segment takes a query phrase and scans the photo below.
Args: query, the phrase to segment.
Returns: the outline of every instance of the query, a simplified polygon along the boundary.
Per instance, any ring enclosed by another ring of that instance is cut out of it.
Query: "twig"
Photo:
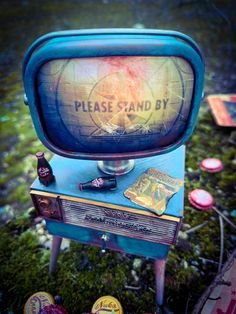
[[[216,211],[218,214],[219,215],[229,224],[236,230],[236,225],[230,220],[219,210],[214,206],[211,208]]]
[[[208,221],[207,221],[203,222],[203,223],[192,228],[184,232],[187,234],[193,233],[194,232],[200,229],[208,224]]]
[[[137,287],[131,286],[126,285],[125,288],[125,289],[130,290],[132,290],[137,291],[141,289],[141,287]]]
[[[218,265],[219,263],[215,261],[202,257],[199,257],[200,260],[204,263],[209,263],[213,264]]]

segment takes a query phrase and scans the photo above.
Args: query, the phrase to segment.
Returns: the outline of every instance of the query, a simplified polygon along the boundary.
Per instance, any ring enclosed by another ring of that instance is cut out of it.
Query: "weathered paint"
[[[174,236],[173,241],[175,241],[183,214],[183,205],[184,191],[183,186],[170,200],[164,214],[159,217],[148,210],[138,205],[133,203],[123,195],[124,191],[135,181],[138,176],[151,166],[169,174],[170,176],[183,180],[184,174],[185,149],[183,145],[180,148],[167,154],[153,157],[140,159],[136,160],[135,168],[130,173],[123,176],[117,177],[117,189],[113,191],[80,191],[78,187],[79,183],[100,175],[96,162],[86,160],[82,161],[78,160],[73,160],[55,155],[51,161],[56,181],[47,187],[43,186],[37,178],[31,188],[31,193],[37,197],[41,195],[44,198],[52,198],[56,200],[58,196],[62,199],[83,203],[85,207],[91,205],[100,207],[103,206],[119,213],[139,214],[141,216],[153,219],[177,224],[176,234]],[[137,239],[131,233],[126,236],[120,234],[116,234],[116,230],[113,232],[106,232],[97,228],[91,228],[65,223],[58,215],[58,221],[46,218],[47,227],[49,232],[57,237],[73,239],[83,243],[102,247],[102,236],[105,232],[108,236],[109,241],[106,241],[106,247],[115,250],[157,259],[157,258],[166,259],[169,249],[169,245],[152,242],[145,240],[145,233]],[[55,265],[55,257],[51,267],[54,271]],[[50,203],[55,206],[54,202]],[[175,167],[177,163],[179,167]]]

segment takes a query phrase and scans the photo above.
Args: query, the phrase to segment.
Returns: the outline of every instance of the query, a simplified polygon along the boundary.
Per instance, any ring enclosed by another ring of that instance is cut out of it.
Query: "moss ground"
[[[206,63],[205,88],[206,95],[216,93],[235,93],[236,89],[235,38],[234,1],[128,1],[91,1],[44,1],[8,1],[2,0],[0,6],[1,27],[0,32],[1,43],[0,62],[1,125],[0,144],[1,171],[0,182],[1,193],[0,214],[3,221],[0,230],[0,314],[11,310],[15,313],[22,313],[24,304],[29,296],[35,292],[42,290],[61,295],[65,298],[65,306],[71,314],[79,314],[90,310],[94,301],[101,296],[107,294],[116,296],[122,303],[126,314],[130,313],[135,314],[154,311],[155,288],[153,270],[153,261],[111,252],[102,257],[98,248],[88,247],[72,242],[69,247],[63,251],[59,258],[57,276],[52,278],[48,273],[49,251],[43,247],[35,230],[34,217],[28,191],[35,174],[36,161],[33,155],[40,150],[46,151],[46,156],[50,159],[51,153],[44,148],[37,138],[32,124],[28,108],[23,103],[23,89],[21,75],[21,64],[25,50],[36,37],[51,31],[66,29],[109,27],[131,27],[138,22],[148,28],[171,29],[184,32],[195,39],[202,48]],[[184,225],[177,245],[172,247],[168,259],[166,275],[166,304],[174,314],[190,313],[202,292],[216,274],[219,251],[219,225],[217,217],[213,212],[201,213],[192,208],[186,197]],[[217,127],[203,100],[196,129],[187,145],[185,195],[194,188],[203,187],[213,194],[220,209],[229,215],[236,207],[235,174],[236,167],[235,134],[235,130]],[[225,167],[223,172],[210,175],[199,171],[199,163],[203,159],[210,156],[222,159]],[[225,245],[224,260],[235,245],[235,236],[232,227],[225,225]],[[206,221],[210,221],[206,226],[186,239],[184,232],[186,225],[194,226]],[[125,286],[138,286],[137,290],[126,289]],[[134,270],[139,280],[134,280]],[[228,216],[236,222],[235,218]]]

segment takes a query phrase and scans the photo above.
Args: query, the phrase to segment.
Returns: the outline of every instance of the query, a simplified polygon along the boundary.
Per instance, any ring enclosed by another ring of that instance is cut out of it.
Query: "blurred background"
[[[46,232],[43,221],[36,218],[29,196],[29,187],[36,175],[36,161],[34,155],[39,150],[46,151],[46,156],[50,158],[50,154],[37,139],[28,109],[23,102],[23,89],[21,71],[24,54],[29,45],[38,37],[48,32],[75,29],[98,28],[149,28],[180,31],[192,37],[199,45],[205,58],[205,95],[236,93],[236,22],[235,18],[236,4],[235,0],[98,0],[74,0],[8,1],[2,0],[0,4],[0,78],[1,124],[0,165],[1,169],[0,186],[1,191],[0,210],[1,225],[0,248],[0,276],[2,283],[0,290],[0,313],[22,313],[23,306],[29,296],[39,290],[62,295],[69,313],[81,313],[90,310],[95,300],[104,294],[112,294],[120,300],[124,307],[125,313],[141,313],[154,311],[155,290],[152,261],[130,256],[109,252],[101,262],[97,248],[90,248],[74,243],[65,243],[60,258],[57,278],[51,278],[48,273],[50,237]],[[199,213],[191,208],[186,197],[185,218],[184,223],[177,246],[172,248],[167,265],[166,288],[166,303],[172,312],[178,314],[191,312],[201,294],[216,274],[219,251],[219,229],[217,220],[211,220],[212,213]],[[220,128],[215,123],[209,111],[207,103],[203,100],[199,116],[198,125],[187,147],[186,180],[186,193],[194,188],[203,187],[210,191],[225,214],[234,219],[236,204],[235,181],[236,159],[235,152],[236,136],[235,129]],[[223,172],[215,175],[199,174],[199,162],[206,157],[216,157],[223,161],[225,168]],[[224,260],[235,245],[236,237],[231,227],[226,227]],[[185,230],[201,223],[209,219],[209,224],[190,238],[186,237]]]

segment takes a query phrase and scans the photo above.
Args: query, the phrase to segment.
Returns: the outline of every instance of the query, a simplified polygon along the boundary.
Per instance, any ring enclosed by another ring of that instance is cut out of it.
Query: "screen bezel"
[[[147,157],[160,154],[166,153],[177,148],[185,143],[192,133],[195,125],[200,103],[202,97],[204,66],[203,61],[198,49],[196,49],[184,41],[176,39],[174,36],[160,36],[153,34],[147,34],[142,34],[98,34],[78,36],[69,36],[54,38],[48,41],[39,47],[32,53],[25,66],[24,77],[25,89],[33,121],[38,137],[46,147],[56,154],[66,157],[82,159],[103,160],[111,160]],[[160,147],[149,150],[131,152],[113,153],[91,153],[77,152],[63,150],[52,143],[46,133],[41,111],[39,98],[37,94],[37,74],[42,65],[52,60],[67,58],[107,57],[108,56],[164,56],[179,57],[184,59],[191,65],[194,75],[194,86],[191,107],[188,120],[185,131],[175,142],[165,147]]]

